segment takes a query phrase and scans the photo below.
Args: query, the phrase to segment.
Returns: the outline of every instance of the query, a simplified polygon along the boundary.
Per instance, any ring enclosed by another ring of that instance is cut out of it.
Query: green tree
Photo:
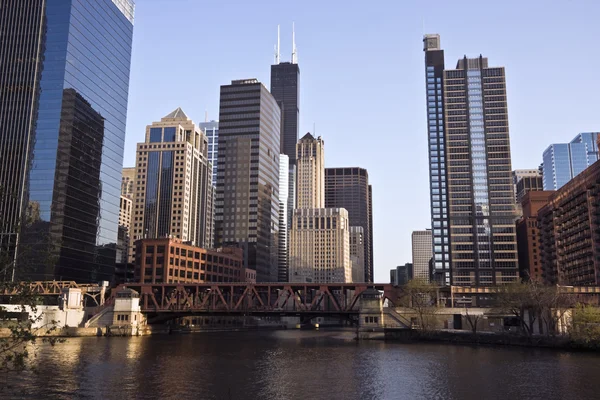
[[[587,344],[594,343],[600,346],[600,307],[589,305],[578,304],[573,311],[573,317],[571,333],[571,337],[577,342],[585,343]]]

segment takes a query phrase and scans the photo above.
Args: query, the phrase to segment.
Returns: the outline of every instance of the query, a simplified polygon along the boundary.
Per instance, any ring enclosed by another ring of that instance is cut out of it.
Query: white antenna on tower
[[[278,25],[277,28],[277,43],[275,49],[275,64],[279,64],[280,62],[280,25]]]
[[[293,21],[293,25],[292,44],[292,61],[291,59],[292,64],[297,64],[297,52],[295,40],[295,25]]]

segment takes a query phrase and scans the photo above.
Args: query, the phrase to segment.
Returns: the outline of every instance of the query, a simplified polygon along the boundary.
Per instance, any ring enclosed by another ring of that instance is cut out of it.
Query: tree
[[[571,331],[571,336],[576,342],[587,343],[585,344],[593,343],[600,344],[600,308],[595,306],[579,304],[578,303],[573,312],[573,325]]]
[[[406,307],[416,312],[419,329],[425,333],[429,332],[435,328],[435,316],[437,313],[438,287],[434,284],[418,279],[413,279],[406,284],[402,289],[401,304]]]
[[[465,314],[466,320],[470,327],[473,334],[474,335],[478,334],[477,333],[478,325],[479,320],[481,319],[483,315],[481,314],[477,314],[469,313],[469,308],[465,308]]]

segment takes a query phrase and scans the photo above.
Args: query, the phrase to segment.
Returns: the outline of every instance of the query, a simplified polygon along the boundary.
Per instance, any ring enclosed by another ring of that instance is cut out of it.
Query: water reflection
[[[156,399],[185,398],[220,399],[294,399],[317,398],[344,399],[546,399],[595,399],[600,388],[596,378],[600,375],[600,364],[596,355],[515,348],[477,347],[352,341],[350,333],[330,332],[280,331],[257,333],[218,333],[132,338],[86,338],[70,339],[54,348],[43,347],[38,357],[38,374],[22,374],[15,378],[9,392],[0,394],[0,398],[92,398],[115,399],[125,398]]]

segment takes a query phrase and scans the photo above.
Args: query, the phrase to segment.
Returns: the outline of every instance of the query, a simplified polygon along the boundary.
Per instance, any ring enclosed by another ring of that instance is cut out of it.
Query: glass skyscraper
[[[598,132],[579,133],[570,143],[554,144],[550,145],[543,153],[543,184],[544,190],[557,190],[599,159],[597,143]]]
[[[426,67],[433,243],[433,279],[442,284],[465,285],[493,285],[513,282],[518,279],[518,268],[515,225],[515,201],[512,183],[506,93],[505,71],[503,67],[489,67],[487,57],[459,59],[455,70],[443,69],[443,54],[440,49],[439,35],[425,35],[424,42]]]
[[[29,101],[16,104],[20,97],[16,94],[0,99],[0,116],[19,111],[20,119],[7,135],[4,123],[0,135],[0,148],[13,154],[15,161],[11,179],[2,179],[5,193],[21,193],[17,206],[13,206],[9,212],[14,223],[3,228],[3,236],[13,235],[18,240],[15,261],[17,278],[76,280],[80,282],[94,282],[111,279],[114,270],[118,225],[120,193],[132,41],[134,4],[132,0],[71,0],[21,1],[17,0],[3,4],[0,12],[4,34],[10,32],[9,39],[1,42],[1,54],[8,54],[6,75],[18,86],[17,77],[26,76]],[[14,31],[21,26],[27,27],[27,34],[19,38]],[[1,201],[3,209],[9,201],[5,199]],[[20,49],[16,54],[8,49]]]
[[[208,159],[212,164],[212,185],[216,187],[217,173],[218,144],[219,126],[219,122],[213,120],[209,122],[199,123],[199,127],[200,127],[207,137],[208,141]]]

